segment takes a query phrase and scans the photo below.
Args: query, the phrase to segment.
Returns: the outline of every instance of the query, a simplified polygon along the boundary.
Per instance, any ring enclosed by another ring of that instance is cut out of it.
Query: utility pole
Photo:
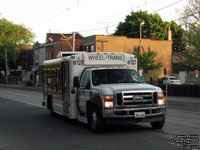
[[[36,78],[35,80],[36,71],[35,73],[36,68],[35,70],[36,65],[35,64],[36,60],[35,53],[35,48],[36,46],[34,44],[33,53],[33,87],[35,87],[36,83]]]
[[[101,43],[101,52],[105,51],[104,50],[104,43],[109,41],[107,40],[98,40],[96,41]]]
[[[73,52],[75,52],[75,41],[76,37],[75,39],[76,33],[77,32],[73,32]]]
[[[140,53],[142,46],[142,26],[144,23],[145,22],[141,22],[140,25],[140,31],[139,44],[139,53]]]
[[[166,98],[167,100],[168,92],[168,85],[167,80],[168,82],[167,77],[167,70],[168,69],[164,68],[164,73],[166,84],[166,92],[165,90],[166,94]]]
[[[5,70],[6,80],[6,84],[8,84],[8,70],[7,57],[7,49],[5,49]]]

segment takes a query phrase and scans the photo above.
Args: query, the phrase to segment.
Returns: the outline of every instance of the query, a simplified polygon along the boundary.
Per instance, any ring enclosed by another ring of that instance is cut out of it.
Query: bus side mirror
[[[73,80],[73,86],[75,87],[79,87],[80,86],[79,77],[77,76],[75,76]]]

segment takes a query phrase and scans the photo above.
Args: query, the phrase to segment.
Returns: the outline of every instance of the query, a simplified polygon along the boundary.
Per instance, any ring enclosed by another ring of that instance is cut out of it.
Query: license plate
[[[145,112],[135,112],[135,118],[145,118]]]

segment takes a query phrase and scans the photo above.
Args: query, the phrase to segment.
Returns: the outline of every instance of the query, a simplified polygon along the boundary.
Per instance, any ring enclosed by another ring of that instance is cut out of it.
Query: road
[[[181,148],[172,140],[178,140],[179,144],[182,139],[193,140],[193,145],[200,143],[194,141],[200,140],[200,111],[199,113],[200,103],[194,103],[170,101],[168,103],[168,109],[165,127],[160,130],[152,130],[149,124],[139,124],[131,126],[112,126],[107,128],[105,133],[101,134],[95,134],[91,132],[88,126],[75,120],[71,120],[57,115],[56,117],[51,117],[46,109],[41,107],[42,93],[38,91],[23,89],[12,89],[0,87],[0,150],[74,150],[105,150],[109,149],[118,150],[135,150],[133,149],[141,150],[145,149],[156,150],[177,150]]]

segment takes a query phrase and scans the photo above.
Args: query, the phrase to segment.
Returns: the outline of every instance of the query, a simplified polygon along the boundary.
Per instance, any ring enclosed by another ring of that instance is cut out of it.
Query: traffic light
[[[167,75],[167,70],[168,69],[164,68],[164,75]]]

